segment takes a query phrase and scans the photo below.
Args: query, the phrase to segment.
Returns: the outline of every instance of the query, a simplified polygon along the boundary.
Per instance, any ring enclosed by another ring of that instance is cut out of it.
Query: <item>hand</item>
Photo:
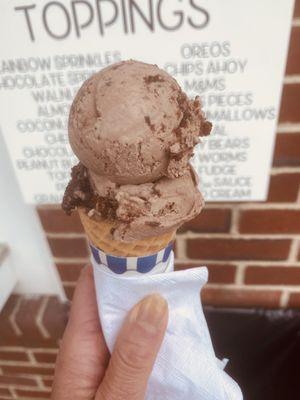
[[[105,343],[99,320],[92,271],[91,267],[86,267],[81,274],[75,291],[68,324],[65,331],[57,360],[51,400],[128,400],[144,400],[147,383],[166,330],[168,318],[168,307],[166,301],[160,296],[156,294],[147,297],[134,306],[126,318],[116,341],[113,353],[111,357]]]

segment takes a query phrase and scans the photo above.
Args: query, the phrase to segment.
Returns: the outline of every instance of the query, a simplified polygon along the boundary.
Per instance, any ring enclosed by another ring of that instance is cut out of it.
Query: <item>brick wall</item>
[[[234,203],[208,204],[201,215],[181,229],[176,242],[176,269],[207,264],[210,274],[210,280],[203,293],[203,303],[222,306],[259,306],[271,308],[282,307],[300,307],[300,167],[300,0],[296,0],[296,5],[285,81],[268,199],[265,203]],[[15,295],[10,298],[0,316],[0,399],[48,399],[50,395],[55,360],[59,343],[68,315],[69,305],[59,303],[57,299],[52,297],[23,298]],[[72,298],[75,284],[81,269],[88,261],[88,250],[83,231],[77,216],[67,217],[61,212],[59,206],[45,206],[37,208],[68,298]]]
[[[69,305],[60,303],[55,297],[37,297],[25,298],[20,296],[13,295],[9,299],[0,315],[0,399],[49,399],[50,395],[53,378],[54,368],[59,342],[65,327],[68,315]]]

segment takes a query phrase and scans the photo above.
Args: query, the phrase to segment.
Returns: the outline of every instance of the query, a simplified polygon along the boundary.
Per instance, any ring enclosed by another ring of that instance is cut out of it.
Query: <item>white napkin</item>
[[[174,272],[174,257],[172,252],[167,263],[165,272],[156,274],[141,274],[133,276],[113,274],[106,266],[98,264],[92,259],[99,312],[101,322],[106,342],[111,353],[112,352],[117,335],[125,317],[132,307],[148,294],[159,293],[167,300],[169,308],[169,322],[165,337],[152,372],[148,385],[146,400],[241,400],[242,396],[239,386],[223,370],[226,364],[216,358],[202,308],[199,292],[207,280],[208,273],[206,267],[202,267]]]

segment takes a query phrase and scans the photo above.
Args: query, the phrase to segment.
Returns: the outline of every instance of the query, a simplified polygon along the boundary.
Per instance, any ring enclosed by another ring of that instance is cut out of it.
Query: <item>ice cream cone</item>
[[[80,218],[88,238],[94,246],[106,253],[116,256],[127,257],[139,257],[157,253],[164,248],[175,239],[176,229],[173,230],[161,235],[145,239],[138,240],[131,242],[123,242],[113,239],[111,232],[115,225],[113,221],[102,219],[95,219],[88,216],[83,208],[79,208],[78,210]]]

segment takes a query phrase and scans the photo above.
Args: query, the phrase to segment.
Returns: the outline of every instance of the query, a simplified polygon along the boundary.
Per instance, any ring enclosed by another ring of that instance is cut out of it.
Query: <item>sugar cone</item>
[[[80,208],[78,210],[81,221],[88,237],[92,244],[106,253],[117,256],[128,257],[135,257],[154,254],[166,247],[171,241],[175,239],[176,229],[159,236],[156,236],[141,240],[137,240],[132,242],[122,242],[114,239],[111,233],[115,225],[113,221],[102,219],[98,219],[90,218],[86,213],[84,209]]]

